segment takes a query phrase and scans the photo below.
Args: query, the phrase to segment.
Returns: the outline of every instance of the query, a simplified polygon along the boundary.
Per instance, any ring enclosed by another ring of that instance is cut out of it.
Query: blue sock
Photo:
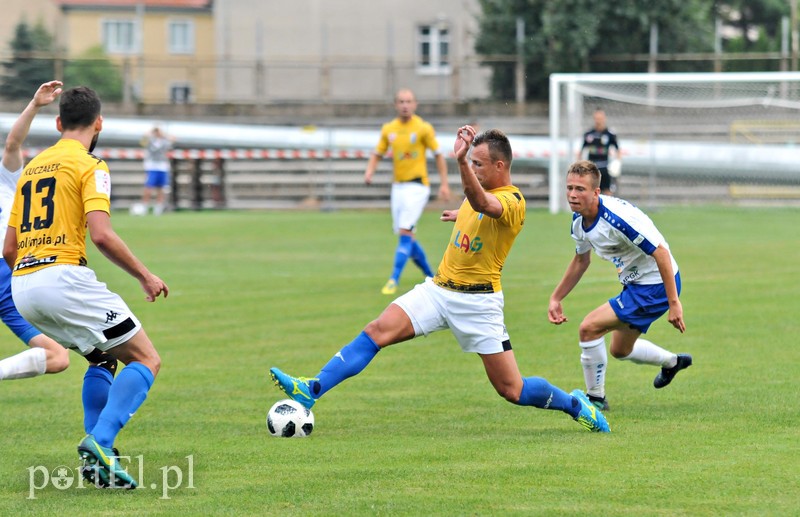
[[[414,263],[423,271],[426,276],[430,277],[435,276],[431,269],[428,263],[424,250],[418,242],[414,239],[411,252],[411,257]]]
[[[112,384],[109,392],[108,401],[91,433],[99,444],[105,447],[112,447],[117,434],[146,399],[147,393],[154,381],[154,376],[146,366],[138,362],[131,362],[122,369]]]
[[[518,405],[529,406],[533,406],[544,409],[548,409],[559,410],[569,414],[574,418],[577,417],[580,411],[580,402],[571,395],[557,387],[550,384],[546,379],[539,377],[528,377],[523,379],[523,386],[518,403]]]
[[[391,277],[396,282],[398,282],[407,261],[412,252],[413,238],[411,235],[400,235],[395,255],[394,268]]]
[[[381,349],[375,343],[363,330],[352,342],[345,346],[325,365],[317,376],[317,380],[310,383],[312,395],[317,399],[334,387],[348,378],[356,375],[364,369]]]
[[[98,366],[90,365],[85,373],[82,391],[82,399],[84,411],[84,427],[87,434],[91,432],[95,425],[101,412],[107,403],[109,391],[114,378],[112,374],[106,369]]]

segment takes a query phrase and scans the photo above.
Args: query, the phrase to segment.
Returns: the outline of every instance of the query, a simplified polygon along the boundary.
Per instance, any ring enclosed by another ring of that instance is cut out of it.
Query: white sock
[[[0,361],[0,380],[6,380],[26,378],[45,374],[46,370],[46,350],[39,347],[34,347],[7,358]]]
[[[582,350],[581,355],[581,361],[587,390],[587,394],[601,398],[605,396],[605,391],[604,387],[607,362],[607,353],[605,345],[605,339],[602,337],[595,340],[579,343]]]
[[[628,360],[638,364],[648,364],[668,368],[674,367],[677,363],[677,355],[666,350],[645,339],[640,338],[635,341],[632,352],[620,360]]]

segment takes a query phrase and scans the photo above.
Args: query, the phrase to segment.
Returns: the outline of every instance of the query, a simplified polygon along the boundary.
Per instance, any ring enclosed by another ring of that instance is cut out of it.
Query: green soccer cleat
[[[595,407],[581,390],[577,389],[571,392],[572,396],[578,399],[582,406],[579,415],[574,419],[591,432],[597,432],[610,433],[610,428],[608,422],[600,410]]]
[[[301,377],[293,377],[284,373],[276,367],[270,368],[270,375],[275,384],[288,396],[292,399],[298,402],[308,409],[312,408],[316,401],[310,392],[309,381],[318,380]]]
[[[134,489],[139,485],[128,472],[120,466],[116,449],[101,446],[95,439],[93,435],[89,434],[82,440],[78,446],[79,457],[83,460],[84,464],[81,469],[81,473],[84,478],[91,481],[98,486],[106,488],[119,488]]]
[[[108,473],[100,467],[94,459],[89,460],[81,458],[83,459],[83,463],[79,469],[79,472],[84,480],[98,488],[110,488]],[[115,457],[119,458],[119,452],[116,447],[112,447],[112,452]]]

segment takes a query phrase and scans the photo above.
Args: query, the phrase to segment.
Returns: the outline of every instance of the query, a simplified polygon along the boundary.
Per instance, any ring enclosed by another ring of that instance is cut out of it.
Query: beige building
[[[481,65],[473,49],[480,11],[478,0],[406,0],[399,2],[364,0],[3,0],[4,16],[0,19],[10,37],[23,12],[29,24],[41,18],[66,58],[75,58],[99,44],[119,67],[126,85],[126,101],[154,104],[169,102],[253,104],[310,103],[386,103],[399,87],[411,87],[421,102],[457,102],[489,96],[489,70]]]
[[[406,0],[402,2],[367,0],[216,0],[214,4],[217,53],[224,63],[218,74],[220,98],[231,100],[273,102],[284,100],[300,100],[329,102],[384,101],[402,86],[412,87],[421,101],[485,98],[489,94],[488,71],[479,65],[474,52],[474,42],[480,8],[477,0]]]
[[[60,8],[59,30],[56,36],[59,47],[65,50],[68,57],[75,57],[100,44],[111,60],[120,65],[126,86],[126,100],[154,103],[172,102],[179,103],[214,101],[217,97],[214,76],[214,28],[211,0],[57,0]]]
[[[40,21],[51,34],[55,34],[58,8],[54,0],[2,0],[2,16],[0,16],[0,47],[4,55],[10,52],[10,42],[14,37],[16,26],[23,21],[30,25],[36,25]]]

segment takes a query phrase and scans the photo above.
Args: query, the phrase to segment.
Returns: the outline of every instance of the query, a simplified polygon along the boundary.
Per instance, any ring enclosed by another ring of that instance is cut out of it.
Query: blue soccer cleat
[[[100,487],[135,489],[138,485],[132,476],[120,466],[116,449],[101,446],[95,439],[93,435],[89,434],[82,440],[78,446],[79,457],[83,460],[84,464],[81,469],[81,473],[84,478]]]
[[[597,432],[610,433],[610,428],[608,422],[602,413],[586,396],[581,390],[578,389],[571,391],[571,395],[578,399],[582,406],[579,415],[574,419],[591,432]]]
[[[310,392],[309,381],[318,379],[312,379],[301,377],[293,377],[286,374],[276,367],[270,368],[270,375],[275,384],[288,396],[292,399],[298,402],[308,409],[312,408],[316,401]]]

